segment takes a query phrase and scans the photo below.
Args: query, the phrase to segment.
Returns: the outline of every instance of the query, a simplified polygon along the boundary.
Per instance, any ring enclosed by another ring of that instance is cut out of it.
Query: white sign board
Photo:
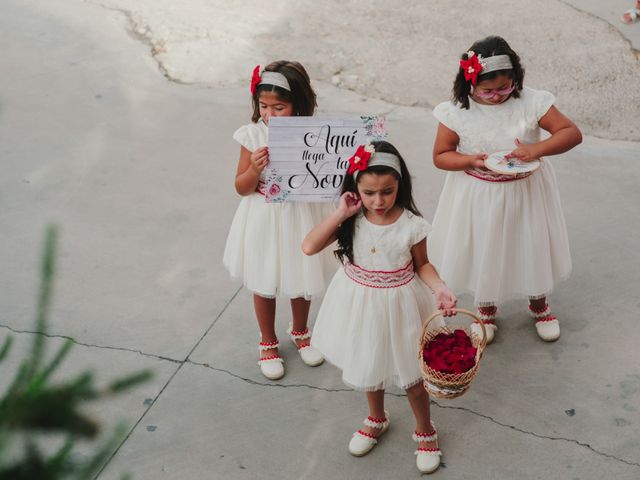
[[[348,160],[355,152],[359,145],[365,145],[373,141],[384,139],[387,134],[384,117],[378,116],[364,116],[360,117],[271,117],[269,121],[268,146],[269,150],[269,164],[266,170],[265,198],[267,202],[327,202],[335,200],[339,194],[348,165]]]

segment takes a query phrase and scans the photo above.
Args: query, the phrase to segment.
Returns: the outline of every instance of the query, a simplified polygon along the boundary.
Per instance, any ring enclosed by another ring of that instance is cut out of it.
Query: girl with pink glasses
[[[433,223],[433,231],[428,241],[430,257],[443,278],[453,291],[465,291],[473,294],[480,318],[487,328],[487,341],[494,337],[497,304],[513,298],[528,298],[530,315],[534,318],[537,333],[544,341],[556,341],[560,334],[558,319],[552,315],[546,299],[556,285],[569,276],[572,269],[567,232],[553,166],[547,157],[568,151],[582,141],[581,133],[574,123],[554,106],[555,98],[550,92],[524,87],[524,71],[519,57],[502,37],[492,36],[476,42],[461,57],[453,88],[453,100],[438,105],[433,112],[439,123],[433,153],[434,165],[448,172]],[[488,156],[502,150],[503,160],[515,166],[514,172],[500,173],[486,168]],[[542,139],[542,129],[551,134]],[[472,325],[474,329],[480,334],[480,325]],[[539,168],[528,171],[539,162]]]

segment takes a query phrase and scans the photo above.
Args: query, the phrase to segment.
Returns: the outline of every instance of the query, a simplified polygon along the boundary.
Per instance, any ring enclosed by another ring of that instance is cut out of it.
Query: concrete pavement
[[[91,367],[103,381],[144,367],[156,371],[154,381],[95,408],[95,414],[109,427],[122,419],[131,425],[130,433],[98,478],[115,479],[128,470],[136,479],[373,478],[415,478],[412,414],[401,391],[388,391],[387,400],[393,426],[373,453],[359,460],[350,456],[345,447],[367,410],[363,395],[346,389],[334,367],[305,368],[290,342],[282,341],[288,375],[276,383],[263,379],[257,368],[257,331],[249,294],[229,279],[220,262],[225,238],[238,198],[232,188],[238,149],[230,134],[249,118],[247,89],[210,89],[171,83],[159,74],[146,46],[125,33],[124,17],[89,4],[6,0],[0,7],[0,34],[3,77],[0,92],[0,229],[2,233],[0,296],[0,338],[10,334],[18,340],[10,359],[0,367],[0,387],[5,386],[32,336],[38,256],[45,225],[53,221],[61,227],[58,279],[49,335],[72,337],[77,344],[61,376]],[[505,304],[496,341],[489,348],[471,391],[457,400],[433,402],[432,411],[440,432],[444,466],[433,478],[637,479],[640,475],[640,442],[638,438],[640,386],[637,322],[639,308],[640,258],[637,254],[640,144],[589,138],[574,151],[555,159],[572,247],[574,274],[554,295],[551,303],[563,326],[563,338],[549,346],[539,341],[521,302]],[[433,216],[444,175],[433,167],[430,158],[436,123],[428,110],[394,105],[317,83],[322,113],[386,113],[392,140],[407,159],[416,183],[416,201],[427,219]],[[277,330],[284,341],[289,309],[284,301],[278,304]]]
[[[597,0],[562,0],[566,3],[581,11],[589,14],[608,22],[612,28],[616,30],[629,41],[632,47],[636,50],[636,55],[640,48],[640,24],[636,22],[635,24],[624,24],[621,20],[624,12],[636,6],[634,0],[610,0],[606,2],[602,2]]]

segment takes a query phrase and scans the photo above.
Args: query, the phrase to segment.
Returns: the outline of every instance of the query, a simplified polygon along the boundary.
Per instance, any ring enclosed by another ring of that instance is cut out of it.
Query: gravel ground
[[[323,2],[280,0],[241,0],[230,2],[217,0],[87,0],[91,3],[120,11],[128,17],[131,31],[149,45],[164,74],[175,81],[213,86],[237,86],[248,81],[251,69],[256,64],[282,58],[297,59],[307,66],[313,78],[396,104],[432,107],[449,96],[459,54],[463,52],[476,40],[490,34],[503,35],[520,55],[527,71],[526,84],[556,93],[558,107],[578,123],[585,133],[609,139],[640,140],[638,105],[640,101],[640,67],[637,55],[627,40],[607,22],[558,0],[539,0],[532,9],[531,3],[522,1],[488,0],[484,2],[436,0],[410,2],[395,0],[328,0]]]

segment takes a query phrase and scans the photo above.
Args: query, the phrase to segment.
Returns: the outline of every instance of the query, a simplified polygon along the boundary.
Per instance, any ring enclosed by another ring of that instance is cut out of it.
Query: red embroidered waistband
[[[397,270],[391,271],[370,271],[349,262],[344,263],[344,271],[347,276],[355,282],[368,287],[377,288],[395,288],[406,284],[414,278],[415,274],[412,259],[407,265]]]
[[[471,170],[469,169],[464,171],[466,174],[476,178],[484,181],[495,182],[507,182],[514,181],[526,178],[532,174],[532,172],[524,173],[519,173],[515,175],[507,175],[497,174],[490,171],[486,172],[479,170]]]

